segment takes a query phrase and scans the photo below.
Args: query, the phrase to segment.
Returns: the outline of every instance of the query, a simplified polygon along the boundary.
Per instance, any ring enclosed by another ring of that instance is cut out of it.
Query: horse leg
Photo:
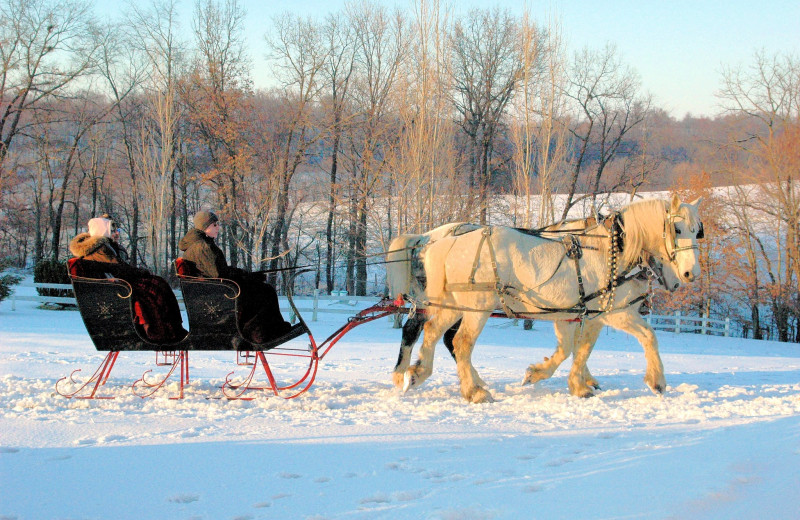
[[[603,326],[603,323],[598,323],[596,327],[584,328],[583,334],[575,345],[579,348],[588,348],[589,355],[592,352]],[[582,369],[584,382],[588,386],[595,390],[599,390],[601,388],[597,380],[592,375],[589,370],[588,366],[584,360]]]
[[[402,388],[406,371],[409,366],[412,349],[422,331],[426,318],[425,313],[414,313],[411,317],[407,319],[402,329],[402,338],[397,362],[393,372],[393,382],[396,387]]]
[[[443,337],[443,341],[450,354],[454,361],[456,360],[453,341],[461,323],[461,320],[459,320],[444,333]],[[473,371],[473,377],[476,381],[479,386],[483,387],[487,386],[485,383],[477,373]]]
[[[410,388],[421,385],[432,373],[434,355],[434,347],[445,331],[455,323],[459,318],[459,313],[449,310],[443,310],[435,314],[425,322],[422,346],[420,348],[416,364],[408,368],[405,372],[403,390],[407,392]]]
[[[549,358],[545,357],[542,363],[532,364],[527,368],[522,385],[533,384],[539,381],[550,378],[563,361],[572,354],[574,342],[574,335],[577,328],[574,323],[563,321],[554,321],[554,328],[557,339],[557,346],[555,351]]]
[[[637,311],[613,313],[606,318],[607,323],[614,328],[631,334],[639,341],[644,351],[647,366],[644,380],[648,387],[656,394],[662,394],[666,389],[666,382],[663,369],[663,364],[659,354],[658,343],[654,330],[647,323]]]
[[[591,377],[586,364],[602,328],[603,324],[599,319],[585,321],[582,328],[579,324],[574,324],[576,331],[574,334],[575,338],[573,356],[573,364],[568,377],[568,384],[570,392],[573,395],[584,398],[593,396],[592,386],[596,386],[596,381],[592,380],[587,380],[587,375]]]
[[[471,355],[477,338],[485,325],[489,315],[485,313],[466,313],[453,339],[453,351],[455,356],[460,384],[461,394],[467,400],[474,403],[494,402],[493,396],[483,387],[483,381],[477,373],[471,361]]]
[[[455,336],[462,321],[460,319],[446,331],[443,336],[443,341],[451,356],[455,361],[455,356],[454,349],[453,340]]]

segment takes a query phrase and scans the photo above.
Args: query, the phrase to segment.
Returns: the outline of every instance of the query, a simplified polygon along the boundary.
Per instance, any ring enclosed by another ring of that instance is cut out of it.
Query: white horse
[[[619,327],[635,335],[643,345],[648,365],[645,381],[654,392],[663,392],[666,386],[656,340],[652,330],[630,304],[646,292],[646,282],[632,280],[616,288],[611,282],[649,255],[664,267],[664,283],[670,290],[699,276],[695,242],[702,230],[697,211],[698,201],[684,205],[674,196],[671,202],[645,201],[632,204],[619,212],[624,237],[621,251],[610,246],[613,229],[598,226],[594,232],[578,234],[569,240],[553,240],[507,228],[481,228],[462,234],[464,227],[456,224],[441,227],[415,240],[420,250],[409,255],[421,263],[421,276],[402,262],[390,264],[389,284],[395,294],[398,287],[406,290],[426,311],[425,336],[417,365],[406,368],[402,365],[413,343],[405,338],[393,379],[399,385],[402,371],[406,389],[420,384],[431,374],[433,347],[445,330],[458,321],[463,321],[453,339],[453,352],[458,366],[462,395],[471,402],[492,400],[470,361],[475,340],[494,308],[503,307],[509,315],[555,321],[560,346],[553,357],[528,369],[525,381],[533,382],[549,377],[558,365],[571,354],[575,357],[569,380],[570,391],[576,395],[591,396],[590,384],[597,386],[585,365],[597,335],[604,324]],[[586,318],[582,325],[563,321],[582,316]],[[409,253],[398,252],[389,256],[391,261]],[[401,249],[396,241],[389,248],[393,251]],[[565,249],[572,251],[572,259],[566,259]],[[618,266],[606,265],[618,257]],[[574,336],[582,327],[583,333],[579,339]]]
[[[530,384],[551,377],[560,364],[575,351],[576,341],[581,341],[585,344],[584,348],[592,349],[603,326],[608,325],[635,336],[644,345],[647,333],[652,335],[652,331],[639,327],[638,320],[628,314],[638,315],[650,289],[651,282],[657,282],[666,288],[675,289],[681,282],[671,269],[665,272],[662,266],[652,257],[647,257],[629,273],[619,277],[619,285],[629,284],[630,293],[629,300],[623,305],[617,305],[614,311],[601,314],[589,323],[581,324],[579,320],[553,321],[558,342],[555,352],[542,363],[528,367],[522,384]],[[458,223],[442,226],[424,234],[410,234],[398,236],[392,241],[388,255],[393,263],[415,261],[416,273],[411,270],[394,269],[389,280],[390,294],[414,294],[417,298],[424,290],[420,278],[421,262],[416,258],[422,246],[458,231],[463,232],[480,228],[478,225]],[[411,312],[402,329],[402,338],[397,361],[393,374],[393,383],[399,388],[404,387],[406,371],[410,364],[411,352],[428,317],[425,312]],[[543,235],[570,232],[590,232],[597,223],[592,219],[583,219],[555,224],[542,230]],[[452,340],[461,322],[459,321],[443,334],[443,341],[451,356],[455,359]],[[584,378],[588,386],[598,390],[601,386],[589,371],[588,366],[584,366]],[[580,338],[574,335],[582,330]],[[591,397],[591,392],[582,397]]]

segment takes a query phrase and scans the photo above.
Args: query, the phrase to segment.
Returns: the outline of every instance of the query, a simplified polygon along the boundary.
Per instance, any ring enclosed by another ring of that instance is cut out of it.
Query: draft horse
[[[529,366],[524,382],[532,383],[551,376],[560,363],[572,354],[574,359],[568,382],[572,394],[589,397],[597,384],[585,364],[603,324],[634,334],[643,346],[647,362],[645,381],[654,392],[661,393],[667,388],[654,332],[637,311],[649,287],[641,273],[657,274],[660,282],[670,291],[698,277],[697,240],[704,234],[697,210],[700,200],[684,204],[674,195],[671,201],[650,200],[633,203],[594,226],[572,222],[533,232],[502,227],[484,227],[467,224],[448,224],[423,235],[408,235],[396,238],[390,246],[388,281],[392,294],[403,293],[414,304],[425,310],[408,321],[393,381],[407,390],[422,383],[432,372],[433,346],[444,333],[452,345],[464,398],[475,403],[493,400],[471,363],[471,353],[478,335],[494,310],[501,308],[510,317],[554,320],[559,344],[555,354],[543,363]],[[417,364],[408,367],[410,352],[422,322],[425,335]],[[450,326],[460,322],[457,332]]]

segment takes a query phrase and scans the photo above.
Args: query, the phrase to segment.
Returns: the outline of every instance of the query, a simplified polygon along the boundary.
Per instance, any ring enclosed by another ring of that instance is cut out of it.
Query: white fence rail
[[[348,296],[340,290],[339,294],[327,295],[316,294],[312,296],[295,296],[294,300],[298,310],[305,315],[311,315],[311,321],[317,321],[319,313],[328,313],[352,315],[362,308],[377,302],[378,297],[372,296]],[[654,329],[680,333],[691,333],[709,335],[718,335],[727,337],[731,335],[731,320],[728,318],[721,320],[703,317],[689,316],[677,312],[673,315],[647,315],[646,320]],[[75,297],[63,297],[35,295],[17,295],[15,290],[9,297],[12,311],[16,310],[16,301],[30,301],[47,304],[76,305]],[[72,286],[68,284],[24,283],[15,287],[72,290]],[[281,311],[290,313],[290,308],[285,298],[281,298]],[[176,296],[182,309],[184,309],[181,291],[175,290]]]

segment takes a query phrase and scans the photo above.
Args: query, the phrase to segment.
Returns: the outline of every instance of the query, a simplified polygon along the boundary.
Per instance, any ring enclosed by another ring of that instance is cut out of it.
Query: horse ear
[[[671,210],[670,212],[674,214],[678,212],[681,203],[679,197],[675,192],[672,196],[671,201]]]
[[[690,203],[690,205],[694,206],[695,208],[699,207],[699,204],[703,201],[703,197],[701,196],[695,200]]]

